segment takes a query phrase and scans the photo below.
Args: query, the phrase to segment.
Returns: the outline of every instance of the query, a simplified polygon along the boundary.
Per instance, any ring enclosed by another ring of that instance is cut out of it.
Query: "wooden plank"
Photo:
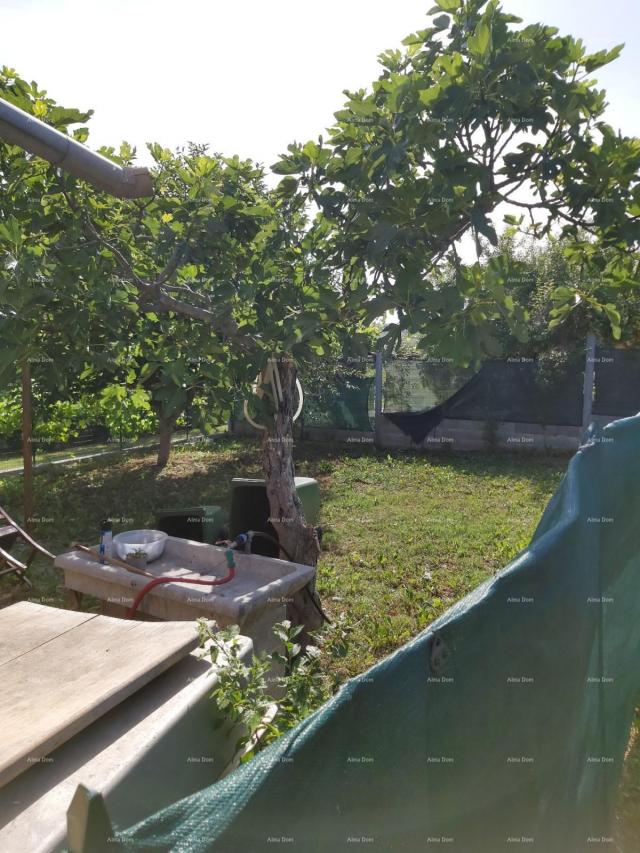
[[[61,610],[30,602],[24,601],[0,610],[0,667],[12,660],[32,650],[82,623],[94,618],[96,614]]]
[[[45,607],[51,612],[38,618],[49,619],[53,613],[60,614],[67,630],[0,666],[2,689],[0,695],[0,787],[43,758],[64,742],[147,683],[197,646],[198,638],[195,626],[192,622],[139,622],[96,616],[69,628],[68,612]],[[84,614],[70,613],[76,617]]]

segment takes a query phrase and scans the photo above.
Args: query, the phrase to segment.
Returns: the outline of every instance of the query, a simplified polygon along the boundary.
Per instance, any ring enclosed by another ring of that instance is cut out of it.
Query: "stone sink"
[[[256,651],[272,648],[271,626],[286,617],[286,606],[296,593],[314,579],[315,568],[278,559],[234,551],[236,570],[235,578],[226,584],[212,588],[180,582],[180,576],[224,577],[227,573],[226,548],[168,536],[164,553],[160,558],[147,565],[146,571],[156,576],[174,576],[175,582],[159,585],[146,595],[138,610],[142,616],[164,620],[194,620],[200,617],[214,620],[221,628],[235,623],[241,627],[241,633],[252,638]],[[78,551],[71,551],[56,557],[55,565],[64,572],[65,585],[75,596],[85,594],[102,600],[104,614],[123,617],[138,592],[150,579],[116,566],[103,565],[89,555]]]

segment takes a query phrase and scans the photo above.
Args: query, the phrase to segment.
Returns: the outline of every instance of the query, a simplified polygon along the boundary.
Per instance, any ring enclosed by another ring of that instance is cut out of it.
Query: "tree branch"
[[[249,342],[241,333],[233,317],[218,315],[209,310],[174,298],[158,289],[155,306],[159,310],[176,313],[205,323],[228,338],[233,338],[237,346],[242,349],[249,349]]]
[[[157,285],[162,285],[171,278],[176,271],[181,262],[187,247],[186,241],[182,241],[175,248],[170,259],[162,272],[159,274],[154,283]]]

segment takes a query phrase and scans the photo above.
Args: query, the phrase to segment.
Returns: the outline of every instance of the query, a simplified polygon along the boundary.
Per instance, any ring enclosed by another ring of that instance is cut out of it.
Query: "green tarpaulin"
[[[592,432],[570,464],[559,491],[547,507],[529,548],[490,582],[477,589],[408,644],[341,689],[334,699],[249,763],[222,780],[120,834],[130,850],[221,851],[228,853],[283,849],[315,853],[353,850],[493,853],[526,849],[554,853],[616,849],[611,838],[616,791],[640,683],[640,416]]]

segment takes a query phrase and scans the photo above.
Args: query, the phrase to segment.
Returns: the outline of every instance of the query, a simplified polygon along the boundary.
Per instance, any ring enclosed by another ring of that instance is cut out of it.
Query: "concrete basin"
[[[256,651],[275,648],[271,635],[271,625],[285,618],[286,606],[293,599],[293,595],[307,585],[315,577],[315,568],[265,556],[234,552],[236,567],[235,579],[226,584],[212,588],[181,583],[180,576],[210,577],[214,579],[228,574],[224,548],[169,536],[163,556],[146,567],[153,576],[175,576],[175,582],[157,586],[143,599],[138,612],[153,618],[165,620],[192,620],[202,617],[214,620],[221,628],[235,623],[241,627],[241,632],[252,639]],[[89,555],[78,551],[71,551],[56,557],[55,565],[64,571],[65,586],[76,593],[91,595],[103,601],[104,613],[123,617],[138,592],[150,580],[115,566],[103,565]]]

